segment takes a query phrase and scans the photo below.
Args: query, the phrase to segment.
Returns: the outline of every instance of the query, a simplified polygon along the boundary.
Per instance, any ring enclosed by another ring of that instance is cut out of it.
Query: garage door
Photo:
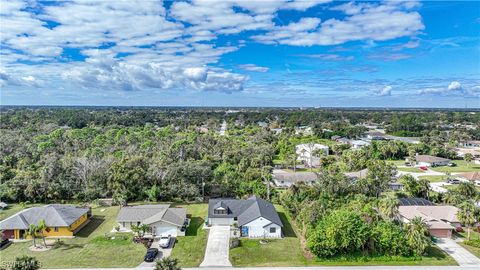
[[[156,230],[156,234],[157,236],[168,235],[173,236],[171,237],[176,237],[177,235],[177,231],[176,227],[165,227],[161,226],[163,227],[157,227]]]

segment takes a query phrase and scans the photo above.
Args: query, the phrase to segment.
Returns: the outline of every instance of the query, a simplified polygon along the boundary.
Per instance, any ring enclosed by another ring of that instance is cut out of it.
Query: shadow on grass
[[[297,237],[296,233],[295,232],[292,227],[292,226],[284,212],[278,212],[280,218],[283,224],[283,233],[285,237]]]
[[[59,242],[55,243],[54,249],[66,250],[77,249],[82,249],[84,246],[84,244],[79,244],[65,243],[64,241],[60,240]]]
[[[82,238],[86,238],[90,236],[105,220],[106,219],[102,216],[96,216],[96,215],[92,217],[89,223],[76,234],[76,236]]]
[[[203,226],[204,220],[203,218],[197,217],[191,217],[190,225],[188,227],[186,232],[186,236],[197,236],[198,232],[199,229]]]

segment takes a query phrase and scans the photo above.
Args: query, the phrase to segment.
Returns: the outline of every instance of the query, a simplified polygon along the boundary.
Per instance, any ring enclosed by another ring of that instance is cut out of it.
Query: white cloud
[[[447,88],[448,90],[452,91],[456,90],[460,90],[462,87],[460,83],[461,82],[456,81],[452,81]]]
[[[364,40],[383,41],[400,37],[409,36],[414,36],[424,29],[420,14],[396,2],[388,2],[385,4],[380,4],[362,3],[358,4],[350,3],[340,5],[333,8],[343,12],[348,16],[342,20],[333,18],[325,21],[321,24],[314,24],[311,17],[309,21],[303,21],[303,19],[297,23],[291,23],[286,26],[277,26],[272,30],[265,34],[252,37],[261,43],[271,44],[275,43],[300,46],[325,45],[335,45],[344,43],[349,41]],[[304,29],[298,28],[298,25],[304,26]]]
[[[303,54],[298,56],[305,57],[314,59],[318,59],[326,61],[350,61],[354,60],[354,57],[352,56],[344,56],[337,54],[309,54],[307,55]]]
[[[391,96],[392,90],[392,86],[388,85],[387,85],[380,89],[374,89],[372,92],[377,95],[380,96]]]
[[[254,64],[242,64],[244,65],[239,65],[238,67],[244,70],[258,72],[266,72],[270,69],[267,67],[258,66]]]

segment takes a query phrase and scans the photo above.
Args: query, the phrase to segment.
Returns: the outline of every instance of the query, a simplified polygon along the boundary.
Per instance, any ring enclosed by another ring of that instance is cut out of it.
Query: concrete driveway
[[[209,230],[208,242],[207,245],[203,262],[200,265],[200,267],[230,267],[232,266],[229,260],[229,244],[230,230],[230,226],[212,226]]]
[[[475,256],[468,251],[457,243],[452,239],[441,238],[437,241],[436,245],[447,253],[453,258],[455,259],[460,266],[480,266],[480,259]]]
[[[156,260],[159,260],[163,258],[168,257],[171,255],[173,247],[174,247],[176,239],[175,237],[172,237],[168,248],[162,248],[159,246],[159,242],[160,238],[155,238],[153,242],[152,243],[151,248],[156,248],[159,250],[159,254],[157,255]],[[143,261],[138,267],[139,268],[151,268],[155,267],[156,262],[147,262]]]

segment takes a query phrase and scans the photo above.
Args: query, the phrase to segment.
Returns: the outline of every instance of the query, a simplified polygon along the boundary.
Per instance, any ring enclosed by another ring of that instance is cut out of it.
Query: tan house
[[[434,167],[441,166],[446,166],[450,164],[452,160],[448,159],[429,155],[416,155],[415,161],[415,165],[418,166]],[[407,157],[406,162],[410,162]]]
[[[480,185],[480,172],[476,171],[477,172],[471,172],[463,173],[455,175],[457,178],[461,180],[473,182],[476,185]]]
[[[415,217],[420,217],[428,225],[430,234],[433,236],[440,238],[451,238],[453,232],[456,228],[461,227],[461,225],[457,217],[458,208],[453,206],[445,205],[399,205],[399,211],[401,218],[403,222],[408,223]]]

